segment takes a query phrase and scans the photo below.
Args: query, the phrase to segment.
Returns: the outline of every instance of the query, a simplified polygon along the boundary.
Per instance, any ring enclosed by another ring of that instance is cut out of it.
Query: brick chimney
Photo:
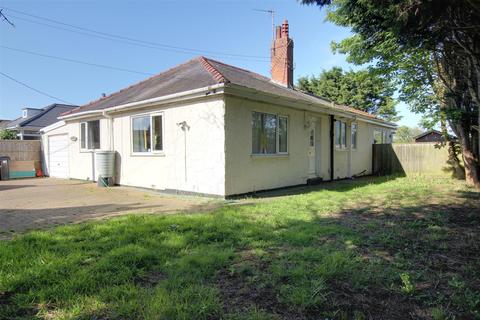
[[[289,36],[289,25],[287,20],[285,20],[282,25],[276,27],[275,38],[272,44],[271,55],[271,76],[272,80],[287,87],[293,88],[293,46],[294,48],[293,40]]]

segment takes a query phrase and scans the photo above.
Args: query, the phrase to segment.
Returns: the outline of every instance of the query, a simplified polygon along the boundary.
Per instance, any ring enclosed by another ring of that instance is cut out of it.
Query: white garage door
[[[49,136],[49,174],[51,177],[64,178],[68,178],[69,169],[68,164],[68,137],[65,133],[64,135],[57,135]]]

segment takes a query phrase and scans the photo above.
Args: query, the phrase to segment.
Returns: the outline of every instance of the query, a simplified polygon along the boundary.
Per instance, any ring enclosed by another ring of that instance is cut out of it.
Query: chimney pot
[[[283,25],[282,23],[281,29],[282,37],[288,37],[289,35],[289,27],[288,20],[284,20]]]

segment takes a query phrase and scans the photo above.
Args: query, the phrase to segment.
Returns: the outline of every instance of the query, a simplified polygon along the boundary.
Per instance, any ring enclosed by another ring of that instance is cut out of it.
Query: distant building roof
[[[422,133],[414,137],[415,142],[435,142],[444,141],[444,136],[442,132],[437,130],[429,130],[427,131]],[[458,139],[455,136],[449,135],[450,139],[454,140]],[[431,138],[427,137],[429,136],[433,136]]]
[[[3,129],[7,127],[8,123],[12,122],[10,121],[12,120],[0,119],[0,129]]]
[[[62,104],[53,104],[43,108],[42,108],[40,113],[34,115],[27,118],[20,117],[16,119],[9,122],[6,127],[13,129],[17,128],[27,128],[33,130],[37,130],[47,126],[54,123],[58,121],[57,119],[62,113],[67,112],[78,106]]]

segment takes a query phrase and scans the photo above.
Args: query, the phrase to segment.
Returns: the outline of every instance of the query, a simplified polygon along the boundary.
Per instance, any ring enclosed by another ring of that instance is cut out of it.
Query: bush
[[[7,129],[2,129],[4,130],[0,130],[0,140],[17,140],[18,138],[16,131],[11,130]]]

